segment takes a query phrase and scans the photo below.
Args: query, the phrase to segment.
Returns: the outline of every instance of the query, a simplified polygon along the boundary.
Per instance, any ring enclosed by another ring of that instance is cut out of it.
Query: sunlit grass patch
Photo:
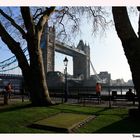
[[[96,116],[86,115],[88,114],[83,114],[67,113],[60,113],[55,115],[54,115],[50,117],[43,119],[39,121],[35,122],[33,126],[35,127],[39,127],[41,129],[45,129],[49,130],[49,129],[53,130],[57,132],[57,131],[62,132],[68,132],[72,131],[72,129],[76,127],[77,126],[78,126],[87,122],[91,119],[95,117]]]

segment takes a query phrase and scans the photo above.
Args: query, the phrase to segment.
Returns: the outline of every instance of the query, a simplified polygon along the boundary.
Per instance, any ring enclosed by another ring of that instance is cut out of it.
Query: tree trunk
[[[26,79],[25,81],[27,85],[30,95],[30,98],[33,106],[44,106],[51,105],[52,103],[51,98],[50,100],[48,89],[46,85],[43,81],[44,81],[44,77],[43,79],[41,75],[41,78],[38,74],[38,77],[37,75],[33,75],[32,72],[28,74],[30,74],[30,76],[29,76],[25,74],[24,77]]]
[[[42,53],[40,45],[41,36],[43,31],[43,28],[46,22],[48,22],[48,18],[53,11],[54,11],[55,7],[46,8],[46,10],[40,18],[37,24],[38,25],[34,24],[33,16],[31,14],[29,7],[26,8],[22,7],[21,6],[21,11],[24,22],[27,30],[27,34],[26,38],[28,51],[29,53],[30,61],[30,65],[28,73],[26,73],[23,69],[23,75],[27,84],[28,88],[29,88],[31,100],[33,105],[37,106],[41,106],[48,105],[52,104],[49,94],[46,81],[46,77],[45,75],[43,62]]]
[[[38,36],[38,34],[33,37],[27,39],[29,51],[30,59],[30,65],[29,72],[27,73],[23,71],[25,79],[26,82],[29,89],[31,100],[32,104],[36,106],[52,105],[52,102],[50,98],[46,81],[46,77],[45,75],[43,63],[42,52],[40,46],[40,36]]]
[[[138,98],[139,105],[138,107],[140,111],[140,40],[138,39],[136,39],[132,38],[132,39],[124,41],[122,41],[122,44],[125,52],[126,58],[127,56],[128,64],[129,64],[132,75],[132,77],[136,91]]]
[[[140,112],[140,40],[135,33],[132,27],[128,16],[127,11],[125,7],[113,7],[112,9],[114,21],[115,23],[115,27],[118,35],[122,43],[123,48],[127,59],[129,64],[132,75],[132,77],[134,84],[138,97],[139,106],[138,107]]]

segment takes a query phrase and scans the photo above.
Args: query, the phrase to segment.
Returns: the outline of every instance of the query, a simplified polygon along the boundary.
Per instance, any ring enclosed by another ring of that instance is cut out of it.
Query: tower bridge
[[[55,32],[55,28],[53,27],[46,27],[44,31],[41,40],[41,45],[43,60],[45,72],[46,73],[50,71],[54,71],[55,59],[55,52],[58,52],[67,55],[71,56],[73,59],[73,77],[77,78],[79,76],[86,80],[87,79],[90,77],[90,63],[92,64],[90,60],[90,49],[89,45],[84,44],[84,43],[81,39],[78,44],[77,47],[71,46],[57,40],[56,41]],[[9,71],[15,69],[17,70],[18,66],[15,56],[13,56],[1,62],[0,63],[0,74],[7,72],[9,73]],[[96,76],[99,81],[100,79],[100,78],[94,68],[93,65],[91,65],[94,73]],[[29,57],[26,51],[28,49],[26,48],[22,51],[26,52],[26,57]],[[16,76],[14,75],[13,75],[14,77]],[[3,79],[2,76],[1,79]],[[15,65],[16,63],[16,67]],[[4,76],[6,76],[5,74]]]
[[[46,74],[49,71],[54,71],[55,57],[55,51],[57,52],[71,56],[73,59],[73,76],[76,77],[83,76],[83,79],[88,79],[90,76],[90,47],[88,45],[84,44],[82,40],[80,40],[78,45],[76,46],[78,47],[70,46],[64,43],[57,40],[56,41],[55,34],[55,28],[53,27],[46,27],[44,33],[42,37],[41,44],[41,46],[43,55],[43,59],[45,71]]]

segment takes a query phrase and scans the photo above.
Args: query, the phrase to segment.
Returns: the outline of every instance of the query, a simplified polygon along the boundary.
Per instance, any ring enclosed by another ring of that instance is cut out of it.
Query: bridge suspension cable
[[[18,64],[16,66],[15,64],[17,61],[16,57],[14,56],[11,57],[1,62],[0,63],[0,72],[4,72],[8,71],[13,70],[19,67]],[[26,53],[27,49],[27,47],[23,49],[23,52]],[[29,57],[28,59],[29,54],[24,55],[27,57],[27,58],[29,62]]]
[[[16,59],[16,57],[14,56],[11,57],[1,62],[0,61],[0,65],[1,65],[6,62],[11,60],[12,59]],[[26,51],[27,51],[27,47],[23,49],[24,54]]]
[[[97,80],[101,82],[102,80],[97,73],[91,61],[90,60],[91,67],[97,79]]]

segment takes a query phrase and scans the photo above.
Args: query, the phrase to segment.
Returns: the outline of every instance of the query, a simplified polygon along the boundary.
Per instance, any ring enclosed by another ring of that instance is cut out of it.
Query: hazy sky
[[[112,24],[108,30],[107,29],[105,34],[99,34],[95,37],[91,34],[92,28],[91,30],[91,26],[89,26],[89,22],[85,24],[83,24],[82,28],[83,28],[81,36],[78,36],[77,39],[77,44],[80,39],[83,39],[83,41],[90,45],[90,54],[91,58],[90,58],[93,64],[93,65],[97,72],[98,73],[101,71],[108,71],[110,74],[111,72],[111,78],[114,79],[122,78],[126,81],[130,79],[132,79],[130,69],[126,59],[120,39],[119,39],[115,30],[115,28]],[[61,56],[60,54],[56,53],[56,64],[55,66],[56,70],[59,70],[63,72],[64,67],[62,67],[63,65],[63,60],[65,56],[65,54],[61,59],[60,55]],[[133,15],[131,17],[133,27],[137,33],[138,26],[137,28],[138,18]],[[72,73],[73,66],[72,59],[71,57],[68,57],[69,61],[68,70],[69,73]],[[90,73],[93,74],[93,70],[91,68]]]
[[[97,72],[98,73],[101,71],[108,71],[110,74],[111,72],[111,78],[113,79],[122,78],[126,81],[130,79],[131,79],[131,74],[123,49],[120,41],[113,26],[110,27],[108,31],[107,29],[106,32],[103,36],[103,34],[97,34],[95,38],[92,34],[91,26],[88,25],[91,23],[84,22],[84,24],[82,24],[82,34],[81,34],[76,38],[74,44],[75,42],[76,46],[81,38],[86,44],[89,44],[90,48],[90,54],[91,58],[90,58],[93,64],[93,65]],[[56,52],[55,61],[55,70],[61,71],[62,72],[64,71],[64,67],[63,60],[65,56],[66,55],[64,55],[57,53]],[[5,59],[9,58],[13,54],[9,53],[8,49],[2,47],[1,51],[0,52],[0,61],[2,61]],[[68,65],[68,72],[72,74],[73,72],[73,66],[72,57],[68,57],[69,62]],[[135,17],[133,16],[130,18],[132,19],[132,23],[136,31],[137,31],[137,18],[133,18]],[[92,68],[91,70],[91,74],[93,74]],[[0,43],[1,44],[0,46],[2,46],[2,44]]]
[[[92,62],[94,67],[98,74],[101,71],[109,71],[107,72],[111,73],[111,78],[113,79],[122,78],[125,80],[131,79],[131,75],[130,71],[129,66],[125,57],[123,49],[120,41],[118,37],[117,36],[116,32],[112,29],[112,31],[107,31],[107,35],[102,37],[103,38],[98,37],[94,38],[94,36],[91,36],[88,31],[80,37],[78,38],[83,39],[83,41],[90,45],[90,56],[91,62]],[[60,55],[62,54],[56,53],[56,62],[55,69],[63,72],[63,58],[64,60],[65,54],[64,56]],[[68,65],[68,72],[72,74],[73,68],[73,66],[72,57],[68,57],[69,62]],[[91,69],[90,68],[90,73],[93,74],[93,70]]]

